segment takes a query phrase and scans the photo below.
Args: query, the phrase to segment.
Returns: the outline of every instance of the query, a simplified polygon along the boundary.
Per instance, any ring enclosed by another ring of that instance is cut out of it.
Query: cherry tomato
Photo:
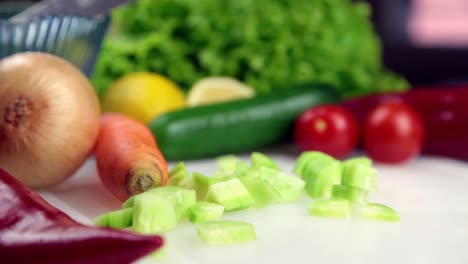
[[[310,151],[314,150],[326,153],[338,159],[343,158],[350,154],[356,146],[358,141],[358,126],[355,117],[347,110],[343,107],[338,105],[320,105],[308,109],[301,114],[296,121],[294,129],[294,140],[299,149],[303,151]]]
[[[369,156],[377,162],[388,163],[398,163],[405,162],[417,156],[421,151],[423,143],[424,130],[422,121],[418,113],[407,104],[400,101],[391,101],[382,103],[372,110],[367,117],[364,124],[363,137],[363,146]]]

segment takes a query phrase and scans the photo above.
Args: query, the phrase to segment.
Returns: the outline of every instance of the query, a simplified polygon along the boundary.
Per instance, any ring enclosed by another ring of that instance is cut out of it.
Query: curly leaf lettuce
[[[207,76],[222,75],[234,77],[245,82],[256,89],[257,94],[262,94],[300,83],[315,81],[327,83],[336,87],[343,96],[348,97],[375,92],[401,90],[409,86],[403,78],[384,69],[381,62],[381,45],[370,20],[370,9],[367,3],[348,0],[271,0],[267,1],[249,0],[139,0],[116,10],[113,14],[113,34],[109,34],[105,41],[97,63],[93,81],[100,94],[106,89],[113,80],[127,73],[142,70],[154,71],[167,76],[186,89],[199,79]]]

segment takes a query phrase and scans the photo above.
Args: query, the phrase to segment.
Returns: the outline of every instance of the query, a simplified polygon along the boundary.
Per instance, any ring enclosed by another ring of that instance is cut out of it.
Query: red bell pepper
[[[20,264],[25,263],[46,264],[65,263],[70,264],[97,263],[102,264],[107,263],[111,264],[130,263],[161,247],[164,241],[161,236],[146,236],[134,234],[128,231],[99,228],[78,223],[63,212],[52,206],[37,194],[3,170],[0,169],[0,263],[11,263]]]
[[[417,87],[404,92],[387,93],[375,94],[352,99],[344,102],[344,106],[353,112],[356,116],[361,124],[369,112],[380,103],[390,100],[401,100],[412,106],[420,115],[423,121],[425,130],[425,138],[422,152],[429,155],[442,156],[459,159],[468,160],[468,86],[454,86],[450,87],[433,87],[427,88]]]

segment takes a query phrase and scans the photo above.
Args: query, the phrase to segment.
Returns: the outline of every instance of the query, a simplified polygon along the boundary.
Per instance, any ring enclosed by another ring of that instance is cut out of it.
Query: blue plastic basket
[[[28,3],[21,3],[15,2],[10,4],[3,4],[0,7],[0,59],[18,52],[31,51],[37,51],[50,53],[61,57],[69,61],[80,69],[89,77],[92,73],[97,56],[100,50],[103,39],[108,29],[110,20],[109,16],[95,17],[86,17],[67,15],[54,16],[34,19],[30,22],[22,24],[16,24],[10,22],[6,19],[24,8]]]

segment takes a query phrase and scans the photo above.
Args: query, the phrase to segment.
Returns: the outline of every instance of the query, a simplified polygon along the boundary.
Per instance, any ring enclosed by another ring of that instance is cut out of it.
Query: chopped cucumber
[[[179,221],[186,217],[188,213],[189,208],[196,202],[196,191],[176,186],[165,186],[163,187],[158,187],[147,191],[144,193],[150,193],[158,196],[168,201],[173,207],[176,213],[177,219]],[[122,206],[124,208],[133,207],[135,197],[143,194],[138,194],[129,198]]]
[[[146,192],[135,196],[134,198],[133,223],[132,228],[134,232],[144,234],[151,234],[164,233],[171,230],[177,226],[177,217],[174,209],[170,202],[150,192]]]
[[[337,199],[342,199],[347,200],[353,203],[366,204],[368,199],[368,192],[362,189],[354,187],[343,185],[334,185],[332,188],[332,198]]]
[[[291,176],[281,171],[261,166],[263,167],[253,168],[248,172],[247,177],[255,177],[264,181],[271,185],[273,188],[279,195],[276,202],[284,203],[288,203],[296,201],[300,196],[303,192],[305,184],[303,180],[297,177]]]
[[[131,208],[118,209],[120,210],[113,211],[106,213],[103,214],[94,219],[94,223],[96,226],[103,227],[108,227],[112,228],[121,229],[126,228],[132,226],[133,218],[133,208],[129,207]]]
[[[342,184],[366,190],[367,191],[372,191],[376,189],[377,179],[377,170],[369,166],[356,163],[350,163],[343,167]]]
[[[202,174],[195,172],[193,174],[193,178],[196,188],[196,192],[197,200],[204,200],[210,186],[211,185],[217,182],[217,180],[211,177],[206,176]]]
[[[235,171],[238,165],[245,162],[242,161],[242,160],[237,157],[233,155],[224,155],[226,156],[221,156],[216,159],[216,161],[221,170],[226,171]]]
[[[194,223],[199,222],[210,221],[219,219],[223,214],[224,212],[224,207],[221,205],[215,203],[211,203],[202,201],[199,201],[190,208],[189,216],[189,220]]]
[[[189,173],[186,168],[184,163],[182,162],[180,162],[169,171],[169,178],[168,185],[173,186],[178,186],[185,181],[186,181],[186,179],[190,177]]]
[[[279,192],[277,191],[267,182],[255,177],[241,177],[240,180],[248,190],[251,195],[255,201],[255,207],[264,207],[278,200],[280,196]]]
[[[216,203],[224,206],[225,211],[230,211],[248,208],[248,207],[252,206],[255,202],[253,198],[247,189],[238,178],[234,178],[229,180],[217,183],[210,185],[206,197],[206,201]]]
[[[400,218],[397,212],[393,209],[387,206],[381,204],[369,203],[363,207],[361,212],[363,217],[369,220],[382,221],[399,222]]]
[[[255,230],[253,225],[249,223],[237,221],[211,221],[209,222],[202,222],[196,224],[197,233],[201,240],[207,244],[212,245],[221,245],[243,243],[257,240]]]
[[[280,170],[280,168],[271,157],[268,156],[258,152],[254,152],[251,154],[251,158],[252,166],[254,167],[258,167],[263,166],[268,167],[274,169]]]
[[[343,166],[347,166],[349,164],[360,164],[362,165],[371,167],[373,164],[372,160],[366,157],[362,156],[360,157],[350,158],[343,161],[342,164]]]
[[[322,152],[316,151],[308,151],[302,153],[297,160],[295,165],[293,169],[293,172],[298,175],[303,176],[304,169],[305,169],[307,165],[313,162],[321,161],[323,160],[324,161],[335,160],[333,157]]]
[[[347,200],[337,200],[334,199],[330,200],[318,200],[311,203],[308,208],[309,214],[313,216],[327,217],[338,218],[343,218],[348,219],[351,215],[351,203]]]
[[[332,186],[336,184],[340,184],[341,180],[341,165],[339,161],[335,160],[328,160],[317,165],[314,163],[309,164],[304,170],[303,175],[304,180],[305,178],[306,184],[305,189],[307,194],[311,197],[316,198],[328,198],[331,196]]]

